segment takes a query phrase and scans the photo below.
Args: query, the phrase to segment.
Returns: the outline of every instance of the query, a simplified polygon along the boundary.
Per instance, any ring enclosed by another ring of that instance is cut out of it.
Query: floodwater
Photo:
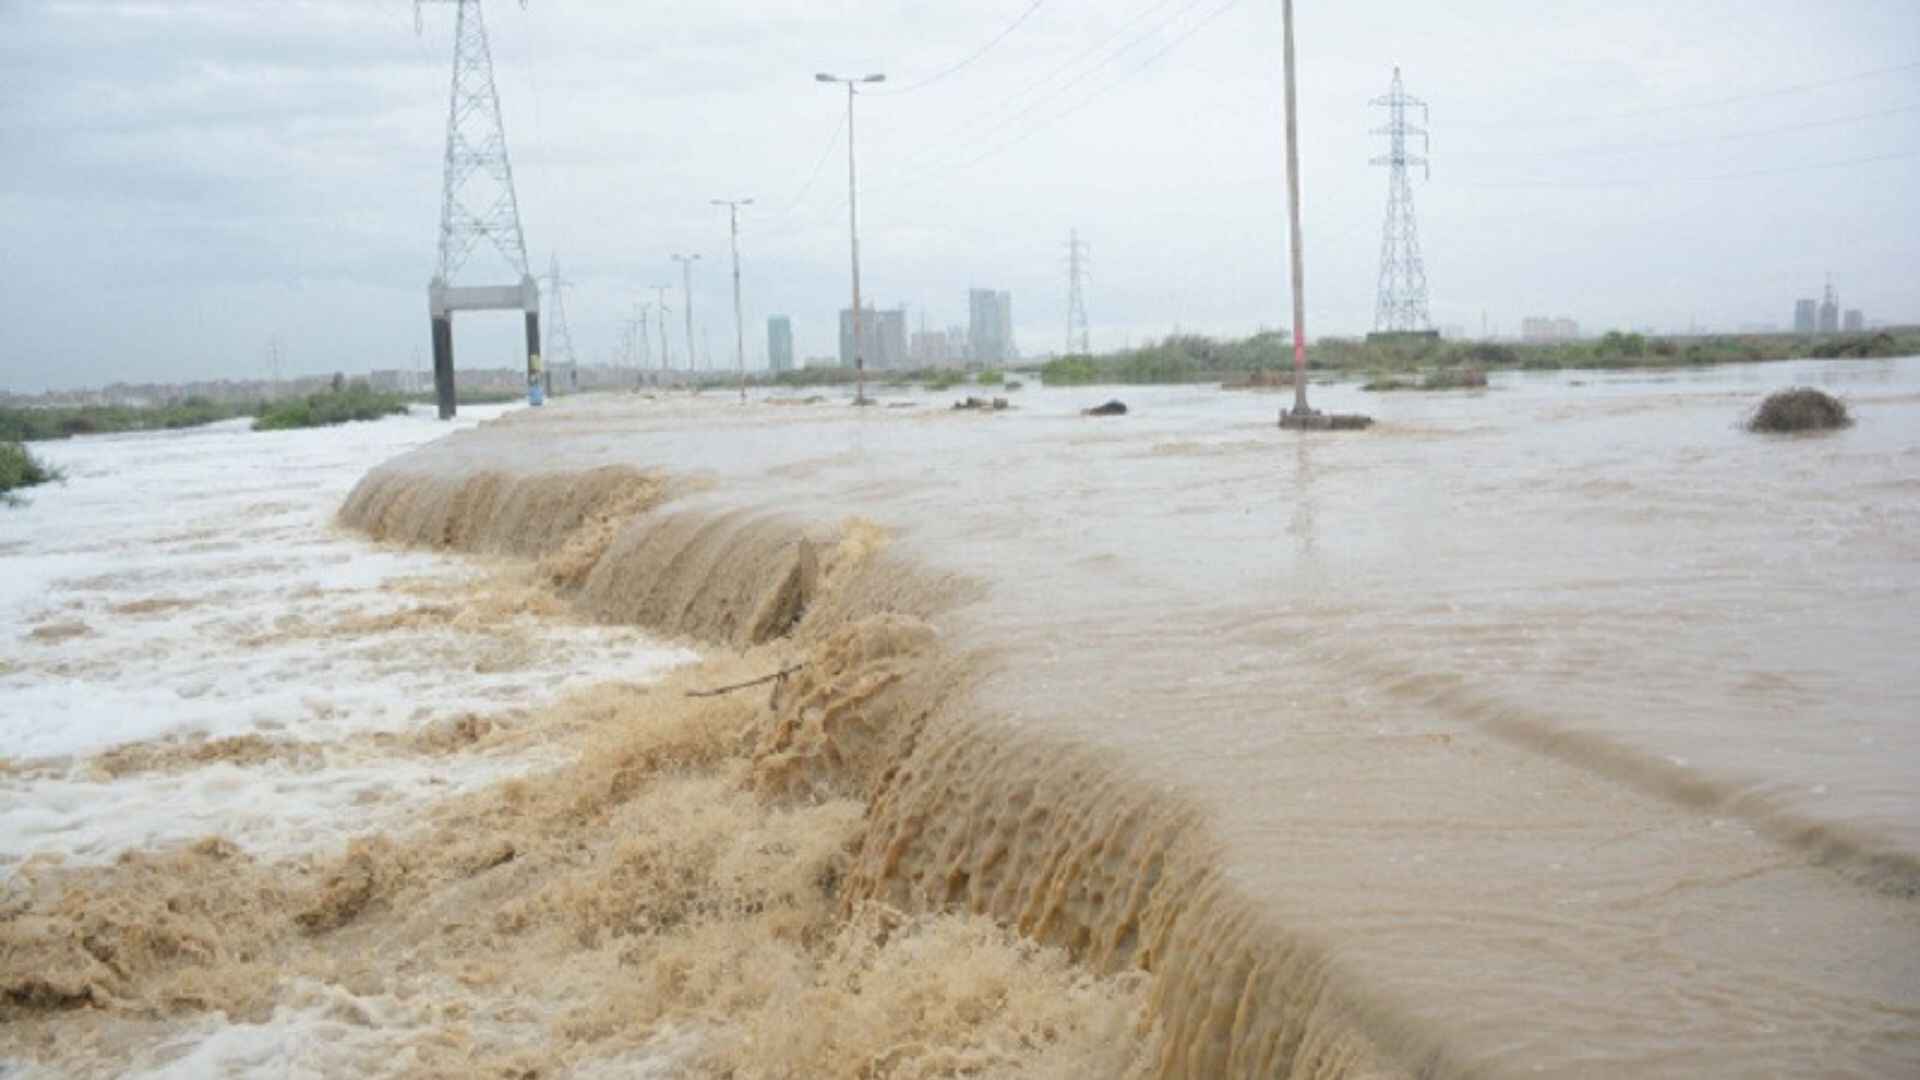
[[[1263,1001],[1217,986],[1218,1008],[1339,1015],[1381,1060],[1442,1075],[1896,1075],[1920,1068],[1920,641],[1920,360],[1499,377],[1486,393],[1367,395],[1347,386],[1316,389],[1322,407],[1371,411],[1382,423],[1365,434],[1297,435],[1272,426],[1285,397],[1194,388],[1021,389],[1005,414],[949,412],[954,393],[897,395],[860,414],[834,402],[737,405],[728,395],[574,402],[431,447],[394,465],[403,474],[580,469],[621,463],[706,479],[706,490],[674,504],[687,513],[763,510],[823,523],[854,515],[882,524],[913,563],[978,584],[979,594],[936,618],[953,647],[993,657],[969,711],[1029,753],[920,758],[970,777],[974,802],[898,782],[871,826],[892,833],[895,854],[862,887],[893,902],[958,905],[1023,924],[1044,890],[1081,889],[1083,951],[1108,950],[1099,909],[1166,872],[1159,863],[1126,866],[1135,818],[1118,841],[1085,814],[1024,827],[1074,829],[1089,850],[982,886],[1009,846],[925,831],[926,813],[987,814],[982,831],[1005,834],[1004,814],[1117,776],[1201,813],[1233,914],[1215,928],[1227,976],[1261,981]],[[1739,426],[1766,391],[1803,382],[1844,395],[1859,424],[1819,438],[1754,437]],[[1189,1075],[1238,1064],[1241,1052],[1184,1047]],[[1113,392],[1133,408],[1124,419],[1078,416]],[[1135,956],[1135,919],[1112,931],[1117,955]]]
[[[325,430],[253,434],[244,419],[186,432],[129,434],[36,444],[35,452],[67,473],[66,485],[32,489],[28,504],[0,515],[0,756],[13,768],[0,776],[0,869],[37,855],[102,862],[124,851],[218,835],[263,851],[293,851],[343,839],[368,826],[405,815],[416,802],[497,781],[529,767],[528,761],[479,755],[452,762],[399,760],[365,743],[372,736],[426,731],[476,713],[494,714],[555,698],[576,679],[647,676],[692,658],[629,628],[553,624],[511,607],[458,621],[455,608],[420,603],[472,593],[481,570],[440,556],[376,549],[331,524],[343,495],[368,468],[448,432],[419,413],[404,419]],[[201,767],[182,773],[145,758],[169,751]],[[472,409],[463,429],[504,410]]]
[[[92,1031],[97,1063],[214,1071],[207,1055],[283,1068],[289,1040],[347,1012],[361,1057],[320,1057],[337,1069],[528,1051],[579,1075],[1115,1075],[1206,1076],[1894,1076],[1920,1069],[1920,623],[1920,360],[1767,364],[1675,372],[1503,375],[1484,393],[1383,395],[1315,386],[1316,405],[1378,418],[1363,434],[1277,431],[1284,395],[1191,388],[1019,389],[1005,413],[951,412],[953,393],[893,393],[857,412],[835,398],[629,395],[561,400],[422,445],[430,424],[383,447],[400,455],[359,485],[342,519],[379,537],[492,552],[498,566],[402,552],[326,532],[318,509],[384,452],[338,461],[255,536],[245,509],[287,501],[290,465],[210,490],[204,515],[127,487],[92,508],[49,491],[0,548],[40,576],[1,595],[12,619],[0,753],[53,758],[4,776],[1,848],[86,859],[213,831],[217,814],[139,834],[38,821],[61,784],[124,785],[84,755],[130,740],[244,732],[262,710],[340,742],[432,724],[395,701],[471,713],[479,686],[433,676],[425,642],[380,665],[355,634],[531,556],[568,606],[544,609],[524,578],[501,585],[528,649],[592,683],[687,660],[620,624],[702,639],[711,657],[696,686],[809,665],[796,690],[683,715],[640,692],[541,720],[548,667],[516,673],[504,692],[529,732],[592,730],[588,714],[620,720],[549,786],[511,779],[574,757],[559,735],[462,756],[435,823],[505,844],[524,896],[402,848],[392,911],[354,905],[343,941],[408,942],[391,975],[344,977],[320,954],[283,979],[272,1020],[167,1028],[165,1053]],[[112,606],[212,593],[251,641],[294,611],[298,628],[358,616],[342,645],[309,633],[229,680],[214,614],[116,621]],[[1768,390],[1813,383],[1846,398],[1858,425],[1814,437],[1755,437],[1739,424]],[[715,774],[670,772],[630,796],[634,737],[650,721]],[[661,916],[652,878],[697,864],[729,914]],[[393,830],[376,798],[314,803],[302,836]],[[334,749],[334,771],[383,768],[395,804],[420,807],[407,755]],[[643,473],[665,479],[664,502],[576,531]],[[359,692],[300,716],[316,665],[339,665]],[[75,530],[143,497],[157,508],[125,534]],[[127,448],[75,445],[106,474],[183,436]],[[1081,975],[992,934],[983,918],[1067,951]],[[242,844],[282,853],[299,846],[266,814]],[[417,929],[398,908],[431,901],[443,929]],[[245,535],[195,583],[169,577]],[[1112,395],[1132,407],[1124,418],[1079,415]],[[729,757],[743,730],[765,730],[750,760]],[[216,455],[240,454],[238,432],[206,434]],[[472,973],[477,951],[512,971]],[[307,881],[277,864],[263,881]],[[61,698],[68,677],[99,685]]]

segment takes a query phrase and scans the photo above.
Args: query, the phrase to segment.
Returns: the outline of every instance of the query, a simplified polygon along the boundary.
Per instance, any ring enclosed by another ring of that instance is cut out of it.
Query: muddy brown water
[[[659,574],[708,558],[703,582],[728,576],[724,549],[761,544],[764,565],[791,534],[858,515],[893,533],[900,594],[868,603],[927,606],[949,649],[983,658],[987,668],[876,796],[858,888],[901,905],[984,911],[1105,967],[1151,966],[1174,1075],[1343,1072],[1386,1066],[1437,1075],[1898,1075],[1920,1067],[1920,674],[1913,662],[1920,569],[1920,360],[1640,375],[1509,377],[1484,394],[1371,397],[1332,387],[1321,403],[1376,414],[1375,431],[1335,437],[1274,431],[1278,398],[1178,389],[1129,389],[1127,418],[1079,417],[1103,391],[1024,390],[1002,415],[950,414],[941,395],[918,394],[927,411],[748,405],[686,397],[574,400],[451,438],[392,463],[390,478],[539,474],[561,488],[583,469],[624,464],[701,482],[668,508],[684,521]],[[1756,438],[1739,424],[1767,390],[1813,381],[1848,398],[1859,425],[1818,439]]]
[[[1489,1076],[1910,1075],[1920,1068],[1920,680],[1912,662],[1920,550],[1920,360],[1500,378],[1485,393],[1387,396],[1316,387],[1320,405],[1375,414],[1369,433],[1278,432],[1279,396],[1129,387],[1127,417],[1081,417],[1112,391],[1023,390],[1006,413],[952,413],[948,395],[908,394],[924,408],[859,410],[678,395],[571,399],[461,432],[377,468],[348,499],[340,520],[383,540],[504,556],[587,614],[705,643],[688,687],[806,665],[762,699],[596,688],[526,725],[580,751],[577,766],[423,809],[421,831],[270,866],[213,843],[50,879],[76,891],[7,925],[7,975],[53,973],[31,985],[140,1017],[145,1002],[357,1019],[332,1066],[452,1075],[481,1061],[759,1076],[863,1068],[878,1075]],[[63,1011],[21,1025],[45,1062],[92,1060],[94,1073],[178,1055],[129,1025]],[[1739,423],[1768,390],[1813,382],[1848,399],[1859,425],[1817,438],[1756,438]],[[1065,951],[1086,978],[1012,945],[978,916]],[[157,954],[182,933],[215,964]],[[288,926],[283,910],[330,912],[323,926]],[[201,1051],[259,1033],[214,1027]]]

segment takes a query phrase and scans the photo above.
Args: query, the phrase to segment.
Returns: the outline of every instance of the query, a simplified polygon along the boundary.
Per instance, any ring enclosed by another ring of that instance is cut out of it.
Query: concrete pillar
[[[456,415],[457,407],[453,359],[453,344],[451,320],[451,312],[432,317],[432,338],[435,386],[438,404],[438,412],[440,420],[450,420]]]
[[[525,313],[528,364],[527,371],[529,403],[533,406],[542,406],[549,388],[543,361],[540,353],[539,316],[537,311],[530,310]]]

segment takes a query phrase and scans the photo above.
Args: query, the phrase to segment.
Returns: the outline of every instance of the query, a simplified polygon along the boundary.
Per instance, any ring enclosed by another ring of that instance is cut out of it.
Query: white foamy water
[[[33,489],[29,504],[0,514],[0,754],[15,770],[0,776],[0,866],[41,854],[102,861],[123,851],[218,834],[265,855],[312,847],[400,818],[418,800],[470,789],[539,764],[537,757],[503,751],[430,756],[361,753],[352,741],[376,733],[406,735],[468,715],[497,716],[550,701],[566,691],[606,680],[644,681],[692,656],[634,631],[509,612],[485,619],[461,618],[455,600],[488,572],[472,559],[379,549],[331,524],[343,496],[368,469],[394,455],[506,411],[482,406],[446,426],[425,413],[309,431],[252,433],[244,420],[189,431],[92,437],[35,445],[35,453],[66,471],[66,484]],[[101,775],[89,757],[129,743],[184,747],[243,736],[300,744],[300,751],[253,763],[215,760],[194,768]]]

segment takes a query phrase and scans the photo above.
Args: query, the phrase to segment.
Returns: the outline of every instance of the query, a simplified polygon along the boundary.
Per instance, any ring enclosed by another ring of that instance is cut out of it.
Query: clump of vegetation
[[[336,381],[334,389],[276,403],[260,413],[253,425],[254,431],[283,430],[335,425],[352,421],[376,420],[390,415],[404,414],[408,408],[406,398],[401,395],[376,392],[362,379],[350,382]]]
[[[962,376],[957,372],[943,369],[935,371],[923,380],[924,387],[930,391],[943,391],[951,388],[959,384]]]
[[[996,369],[990,369],[980,373],[977,378],[978,384],[984,386],[996,386],[1003,385],[1005,381],[1004,373]]]
[[[1045,363],[1039,372],[1043,385],[1054,386],[1090,384],[1101,380],[1102,373],[1092,357],[1080,355],[1055,358]]]
[[[1376,376],[1362,386],[1364,391],[1381,392],[1421,390],[1426,391],[1439,391],[1469,389],[1484,389],[1488,384],[1487,373],[1477,368],[1443,368],[1429,372],[1420,380],[1395,376]]]
[[[1883,358],[1905,355],[1912,350],[1910,346],[1905,346],[1890,333],[1881,332],[1871,335],[1856,335],[1838,338],[1818,343],[1810,351],[1811,357],[1821,359],[1848,358]]]
[[[1440,369],[1426,375],[1421,385],[1424,390],[1483,389],[1489,384],[1486,373],[1482,369],[1468,367]]]
[[[17,505],[21,501],[15,491],[59,480],[63,477],[58,469],[44,464],[19,442],[0,442],[0,505]]]
[[[178,401],[146,406],[103,405],[39,407],[0,407],[0,441],[21,442],[61,439],[79,435],[133,431],[183,429],[256,413],[261,409],[258,403],[219,403],[203,397],[188,397]]]
[[[1802,387],[1777,392],[1766,398],[1747,424],[1748,430],[1763,433],[1788,433],[1831,430],[1848,427],[1853,423],[1843,402],[1817,389]]]

